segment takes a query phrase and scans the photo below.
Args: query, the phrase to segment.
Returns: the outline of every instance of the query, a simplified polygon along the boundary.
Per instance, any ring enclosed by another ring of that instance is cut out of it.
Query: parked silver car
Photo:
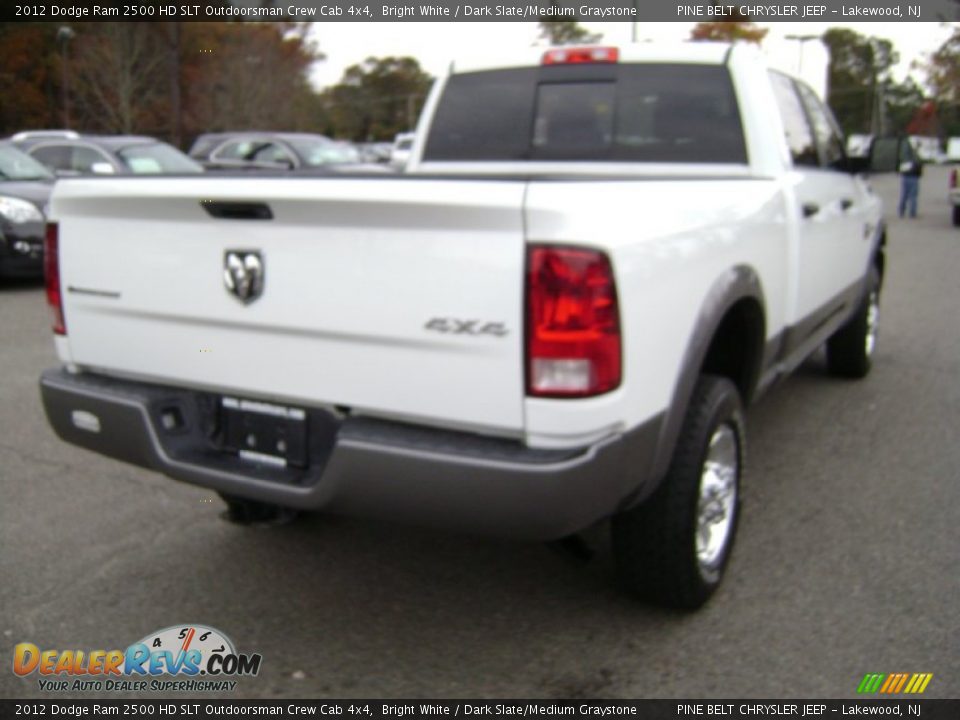
[[[71,131],[29,131],[18,133],[11,138],[14,144],[59,176],[70,176],[104,174],[195,174],[203,171],[203,167],[176,148],[153,137],[134,135],[98,135],[82,134]]]
[[[300,133],[237,132],[203,134],[198,137],[189,151],[189,155],[209,169],[220,170],[273,170],[346,169],[374,169],[373,165],[364,164],[358,149],[350,143],[335,140],[320,134]]]

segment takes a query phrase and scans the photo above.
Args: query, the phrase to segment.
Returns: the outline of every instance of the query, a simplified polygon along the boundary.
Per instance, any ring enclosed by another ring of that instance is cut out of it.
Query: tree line
[[[23,129],[66,128],[95,133],[156,135],[182,147],[202,132],[260,129],[319,132],[349,140],[387,140],[413,126],[432,80],[413,58],[371,58],[347,69],[339,84],[318,93],[309,82],[310,66],[325,57],[308,37],[308,23],[261,23],[239,22],[197,23],[89,23],[70,26],[51,23],[0,23],[0,134],[6,135]]]
[[[828,102],[845,134],[872,134],[887,135],[910,134],[933,135],[960,135],[960,28],[954,28],[952,35],[927,59],[915,61],[913,68],[921,74],[930,90],[929,96],[913,77],[896,82],[891,71],[901,58],[889,39],[866,36],[848,28],[832,28],[824,33],[821,39],[828,48],[830,57],[827,76]],[[768,31],[746,21],[700,23],[691,31],[694,40],[742,40],[762,44]]]
[[[90,23],[63,25],[52,23],[0,23],[0,136],[25,129],[63,127],[89,132],[151,134],[183,147],[201,132],[259,129],[318,132],[355,141],[387,140],[414,126],[432,80],[414,57],[371,57],[347,69],[338,84],[318,92],[309,83],[310,67],[325,56],[309,38],[308,23],[219,22],[215,23]],[[928,95],[914,79],[895,81],[891,74],[899,55],[890,40],[862,35],[850,29],[833,28],[822,36],[829,50],[828,101],[846,133],[960,135],[960,28],[918,68],[932,94]],[[737,40],[762,43],[767,31],[747,21],[699,23],[690,33],[693,40]],[[603,39],[573,21],[539,23],[541,41],[552,44],[591,43]]]

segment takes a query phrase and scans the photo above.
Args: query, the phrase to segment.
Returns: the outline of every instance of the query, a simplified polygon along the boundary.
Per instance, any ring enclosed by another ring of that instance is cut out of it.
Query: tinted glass
[[[359,152],[351,145],[320,138],[311,139],[297,138],[287,140],[301,158],[305,165],[315,167],[331,164],[360,162]]]
[[[538,69],[524,68],[453,75],[448,81],[432,124],[424,157],[429,160],[512,160],[525,158],[529,150]]]
[[[175,148],[165,143],[142,144],[121,149],[117,153],[133,174],[156,174],[169,173],[173,174],[188,173],[198,173],[203,171],[202,167]]]
[[[93,174],[93,168],[94,164],[99,164],[104,165],[110,168],[108,174],[114,171],[112,164],[104,154],[92,148],[85,146],[79,145],[72,147],[72,152],[69,169],[70,169],[86,174]]]
[[[615,84],[611,82],[577,83],[542,84],[538,86],[532,143],[535,154],[539,156],[565,158],[574,153],[585,158],[605,157],[609,152],[614,129]]]
[[[19,180],[48,179],[52,177],[49,171],[35,159],[11,145],[0,144],[0,179]]]
[[[813,134],[803,107],[792,80],[785,76],[778,73],[771,73],[770,77],[774,93],[784,126],[787,143],[795,165],[804,166],[819,166],[819,158]]]
[[[293,165],[294,159],[284,148],[273,142],[262,140],[240,140],[228,143],[214,153],[217,159],[225,159],[258,162],[281,162]]]
[[[531,68],[467,73],[450,77],[435,116],[424,155],[424,160],[582,160],[586,159],[635,162],[744,163],[747,159],[737,104],[727,68],[720,66],[665,64],[635,64],[597,67],[596,78],[568,67]]]
[[[42,163],[49,168],[55,170],[67,170],[71,169],[71,163],[72,151],[69,146],[57,145],[45,145],[39,147],[31,148],[30,153],[33,158]]]
[[[797,83],[801,98],[809,116],[821,157],[821,164],[825,166],[833,166],[843,160],[844,154],[842,137],[835,120],[829,110],[816,96],[810,88],[801,83]]]

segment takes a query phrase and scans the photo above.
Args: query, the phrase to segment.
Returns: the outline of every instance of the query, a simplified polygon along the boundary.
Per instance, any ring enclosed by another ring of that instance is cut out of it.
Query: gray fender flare
[[[754,299],[765,311],[764,297],[759,277],[753,269],[747,266],[741,265],[731,268],[715,280],[702,304],[687,344],[669,405],[665,410],[655,451],[649,465],[648,481],[627,498],[626,507],[634,506],[651,495],[660,484],[668,470],[693,391],[711,344],[728,311],[738,302],[744,299]],[[754,376],[753,385],[758,380]]]

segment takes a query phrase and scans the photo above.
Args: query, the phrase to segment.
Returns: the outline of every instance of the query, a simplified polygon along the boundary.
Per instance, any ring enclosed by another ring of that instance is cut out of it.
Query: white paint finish
[[[869,226],[877,226],[880,205],[860,181],[837,172],[793,170],[763,59],[751,49],[705,43],[668,51],[646,45],[625,58],[716,63],[728,61],[742,112],[749,161],[742,165],[679,165],[610,163],[418,163],[444,78],[438,79],[418,127],[410,169],[422,173],[438,171],[461,176],[449,179],[291,178],[80,180],[58,183],[51,214],[61,220],[61,262],[68,284],[122,293],[120,299],[66,294],[70,347],[57,343],[63,359],[110,373],[296,404],[347,405],[362,413],[523,438],[533,447],[578,446],[631,428],[668,409],[710,289],[734,267],[747,267],[760,278],[769,340],[863,276],[870,253]],[[524,242],[589,246],[609,253],[616,278],[623,331],[623,384],[602,397],[580,400],[525,399],[522,343]],[[261,250],[267,268],[264,297],[246,307],[225,292],[221,278],[224,250]],[[203,199],[267,202],[276,214],[272,222],[210,219],[199,203]],[[424,330],[431,317],[505,323],[508,337],[443,335]],[[800,208],[809,200],[822,207],[817,217],[803,221]],[[839,200],[852,194],[852,208],[843,211]],[[542,47],[525,53],[539,63]],[[484,176],[514,176],[517,180],[477,179]]]
[[[751,169],[747,164],[713,163],[709,164],[689,163],[685,164],[667,163],[565,161],[430,161],[418,163],[414,169],[408,165],[408,174],[439,174],[469,177],[501,177],[505,176],[565,178],[592,178],[596,179],[613,178],[633,179],[638,177],[653,179],[690,178],[708,178],[725,179],[752,176]]]
[[[61,266],[66,285],[121,293],[120,299],[65,293],[72,359],[80,365],[176,385],[183,384],[299,404],[334,404],[432,423],[514,434],[522,429],[522,183],[481,182],[284,180],[206,178],[195,180],[108,181],[65,183],[53,202],[60,224]],[[226,291],[222,277],[225,250],[260,250],[266,267],[263,297],[246,306]],[[271,221],[213,219],[200,208],[200,198],[253,199],[269,204],[276,217]],[[504,323],[507,336],[442,334],[424,329],[426,322],[436,317]]]
[[[865,184],[847,174],[812,168],[798,168],[790,176],[796,207],[795,215],[800,218],[797,227],[797,247],[795,257],[795,274],[796,288],[790,316],[800,319],[814,312],[828,300],[863,277],[869,260],[873,236],[864,231],[864,226],[871,223],[875,227],[880,201],[867,191]],[[803,205],[810,203],[820,208],[813,216],[803,217]],[[845,200],[852,204],[845,210],[842,204]]]
[[[720,181],[679,179],[671,181],[532,183],[527,198],[528,241],[582,245],[604,249],[611,256],[616,277],[623,335],[623,385],[611,395],[587,401],[527,399],[527,438],[545,446],[591,435],[599,428],[630,428],[669,407],[685,354],[697,328],[697,320],[711,286],[731,268],[742,265],[753,269],[762,280],[769,338],[785,327],[789,248],[788,223],[781,182],[768,180],[742,180]]]
[[[749,112],[741,112],[741,121],[744,131],[751,174],[762,177],[777,177],[790,168],[790,156],[772,88],[769,81],[767,68],[759,51],[747,44],[740,44],[733,47],[728,64],[740,108],[756,109]]]
[[[69,336],[54,335],[54,346],[59,360],[65,365],[69,365],[73,364],[72,357],[70,351],[70,341]],[[69,324],[67,330],[69,334]]]

